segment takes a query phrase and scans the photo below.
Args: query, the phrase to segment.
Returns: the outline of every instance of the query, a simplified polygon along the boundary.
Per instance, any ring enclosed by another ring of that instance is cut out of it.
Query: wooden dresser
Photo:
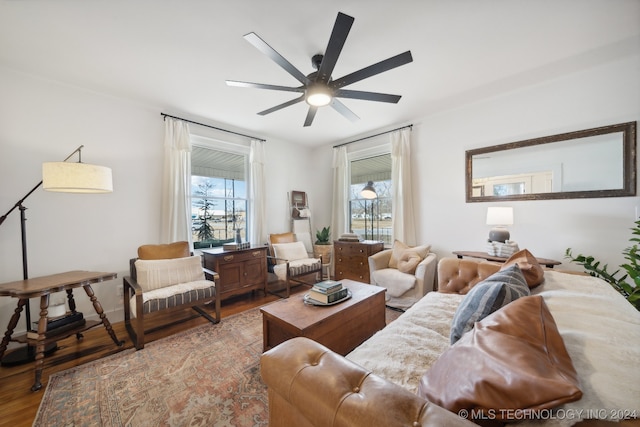
[[[368,264],[368,257],[384,249],[384,243],[372,241],[354,242],[334,241],[335,276],[335,280],[349,279],[365,283],[370,283],[369,269]]]
[[[219,274],[220,278],[216,285],[219,286],[221,299],[248,292],[255,290],[261,290],[266,293],[267,277],[267,246],[241,250],[229,251],[224,251],[220,248],[216,249],[206,249],[202,250],[205,268],[211,269]]]

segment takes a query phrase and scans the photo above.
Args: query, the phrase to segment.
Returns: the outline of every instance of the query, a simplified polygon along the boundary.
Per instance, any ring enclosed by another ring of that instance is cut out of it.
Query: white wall
[[[592,68],[461,108],[417,120],[413,131],[414,189],[417,202],[418,233],[422,242],[431,242],[439,256],[451,256],[454,250],[483,250],[489,227],[485,225],[486,208],[498,203],[465,203],[465,150],[640,119],[640,55],[631,57]],[[635,207],[640,205],[639,197],[580,199],[512,202],[504,205],[514,206],[514,223],[510,229],[512,238],[523,248],[528,248],[537,256],[563,261],[564,268],[578,269],[563,260],[565,249],[571,246],[575,253],[591,254],[615,267],[624,262],[621,251],[630,245],[631,228],[635,219]]]
[[[40,188],[25,200],[29,278],[73,270],[117,272],[117,280],[96,284],[93,288],[111,322],[122,320],[122,304],[115,289],[122,286],[122,277],[128,274],[128,264],[140,244],[159,242],[160,220],[160,189],[163,149],[163,106],[145,106],[32,77],[0,67],[0,211],[2,216],[21,198],[41,180],[41,166],[44,161],[61,161],[80,145],[84,145],[82,161],[112,167],[114,193],[95,195],[51,193]],[[298,144],[269,140],[265,147],[267,161],[265,182],[267,189],[268,232],[280,232],[289,230],[287,191],[298,190],[313,193],[314,177],[310,173],[311,151]],[[20,213],[16,208],[0,227],[0,283],[22,279],[20,232]],[[18,301],[9,297],[0,297],[0,327],[6,327]],[[96,315],[83,290],[74,291],[79,310],[87,316]],[[31,301],[32,320],[38,320],[39,302],[37,298]],[[196,134],[212,136],[200,127],[191,125]],[[16,330],[17,334],[25,330],[24,314]]]
[[[564,258],[566,248],[572,248],[575,254],[592,255],[608,264],[610,272],[626,261],[620,252],[629,245],[637,206],[640,213],[640,197],[523,201],[507,203],[465,203],[465,150],[607,125],[640,120],[640,53],[632,56],[459,108],[413,119],[412,154],[414,204],[418,242],[430,243],[439,257],[453,256],[452,251],[463,250],[485,251],[489,228],[485,223],[487,206],[513,205],[515,224],[510,227],[511,237],[522,248],[527,248],[537,256],[561,261],[563,269],[582,270]],[[329,202],[331,194],[331,168],[319,168],[315,177],[326,186],[317,189]],[[315,149],[314,157],[331,161],[331,145]],[[361,148],[366,142],[356,144]],[[325,215],[330,219],[330,210]]]

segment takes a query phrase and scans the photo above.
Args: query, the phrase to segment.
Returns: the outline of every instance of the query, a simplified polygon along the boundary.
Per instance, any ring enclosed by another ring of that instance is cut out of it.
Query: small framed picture
[[[307,205],[306,196],[306,192],[296,191],[292,191],[291,202],[293,206],[302,207],[308,206]]]

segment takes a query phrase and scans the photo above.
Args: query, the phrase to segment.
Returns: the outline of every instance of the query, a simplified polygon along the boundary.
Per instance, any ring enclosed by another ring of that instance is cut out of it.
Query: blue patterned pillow
[[[474,286],[464,298],[457,309],[452,321],[450,336],[450,341],[452,345],[460,339],[463,334],[473,329],[475,322],[477,322],[511,302],[523,296],[530,296],[530,291],[522,271],[516,263],[507,268],[497,272]]]

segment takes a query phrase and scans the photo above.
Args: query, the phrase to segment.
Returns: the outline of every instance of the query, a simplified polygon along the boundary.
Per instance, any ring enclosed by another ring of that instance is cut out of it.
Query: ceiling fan
[[[338,13],[327,47],[324,54],[317,54],[312,57],[312,65],[318,70],[308,75],[302,73],[256,34],[252,32],[243,36],[246,40],[270,58],[300,82],[301,86],[294,87],[227,80],[227,85],[231,86],[255,88],[302,93],[296,98],[258,113],[260,115],[265,115],[295,104],[299,102],[306,101],[309,107],[304,126],[310,126],[314,120],[318,107],[329,105],[348,119],[355,122],[360,118],[336,98],[347,98],[381,102],[396,103],[400,100],[401,96],[382,93],[342,89],[343,87],[411,62],[413,60],[410,50],[336,79],[331,76],[355,18],[342,13]]]

